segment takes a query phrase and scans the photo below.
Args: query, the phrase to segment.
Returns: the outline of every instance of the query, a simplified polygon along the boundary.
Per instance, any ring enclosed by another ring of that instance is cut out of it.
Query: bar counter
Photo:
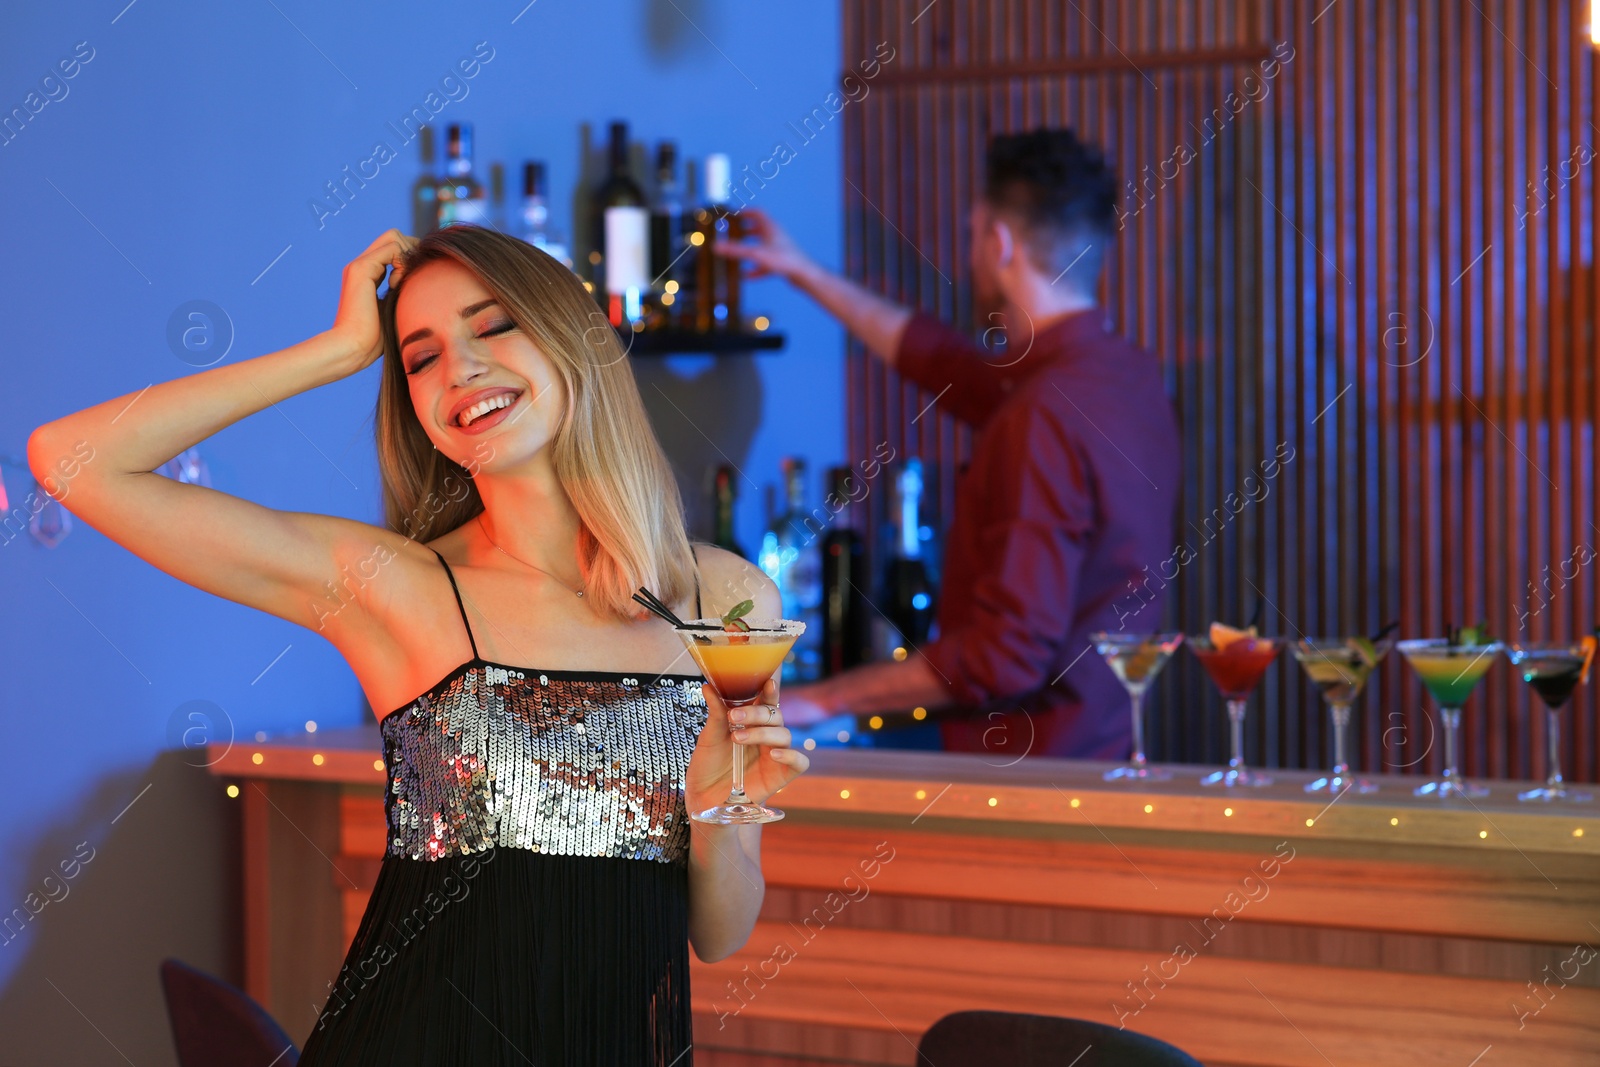
[[[1197,784],[1208,768],[1177,766],[1171,783],[1106,784],[1099,762],[868,749],[817,748],[809,772],[773,798],[788,816],[763,832],[764,908],[746,948],[725,961],[692,964],[696,1059],[700,1067],[915,1063],[915,1041],[942,1014],[976,1008],[1064,1015],[1132,1028],[1177,1044],[1211,1067],[1363,1065],[1594,1064],[1600,1037],[1600,804],[1524,805],[1515,796],[1527,783],[1494,781],[1490,798],[1444,802],[1413,797],[1419,778],[1371,776],[1381,791],[1330,798],[1302,791],[1316,773],[1277,770],[1272,787],[1226,791]],[[212,772],[241,788],[245,986],[300,1043],[309,1032],[365,905],[384,849],[383,776],[376,726],[212,748]]]

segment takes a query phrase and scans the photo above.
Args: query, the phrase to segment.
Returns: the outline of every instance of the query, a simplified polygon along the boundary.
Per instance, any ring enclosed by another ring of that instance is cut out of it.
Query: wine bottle
[[[886,615],[903,643],[896,647],[909,649],[925,642],[929,636],[934,614],[934,591],[926,560],[922,556],[920,503],[923,487],[922,462],[916,458],[909,458],[903,464],[896,480],[896,502],[898,517],[895,527],[895,540],[885,578]]]
[[[864,589],[870,583],[866,573],[864,541],[853,527],[850,505],[853,471],[846,466],[830,471],[831,492],[826,504],[834,514],[831,527],[821,543],[822,614],[822,671],[824,675],[833,675],[864,662],[869,647],[868,612]]]
[[[421,172],[412,187],[411,196],[413,215],[411,230],[412,235],[421,237],[437,229],[438,207],[438,187],[440,183],[436,161],[433,127],[424,124],[418,129],[419,148],[422,167]]]
[[[620,205],[606,208],[603,221],[605,242],[604,263],[608,321],[618,329],[642,329],[644,322],[644,298],[649,286],[648,264],[649,211],[641,205]]]
[[[590,256],[595,295],[603,307],[607,307],[610,288],[607,264],[608,248],[608,235],[606,231],[606,215],[611,209],[620,207],[647,208],[643,192],[631,173],[626,122],[614,121],[610,124],[609,163],[607,175],[596,188],[591,203],[593,218],[591,229],[594,248]],[[631,221],[624,226],[631,228]]]
[[[820,672],[822,580],[820,546],[815,540],[807,521],[816,522],[806,511],[806,462],[798,457],[785,457],[781,462],[785,487],[785,507],[771,522],[763,538],[759,564],[778,586],[785,618],[805,621],[807,630],[796,643],[790,659],[786,660],[784,677],[802,681],[814,680]]]
[[[473,140],[472,127],[467,123],[454,123],[447,128],[446,174],[438,189],[438,228],[456,223],[490,225],[488,203],[484,188],[472,173]]]
[[[547,172],[544,162],[527,160],[524,165],[522,206],[520,217],[519,234],[524,241],[544,251],[561,262],[570,269],[573,264],[567,246],[558,234],[550,220]]]
[[[673,142],[663,141],[657,147],[655,197],[651,215],[651,299],[657,310],[657,316],[663,326],[673,326],[682,321],[687,295],[683,290],[683,258],[687,248],[683,197],[676,173],[676,148]]]
[[[734,519],[736,496],[734,480],[735,472],[733,467],[725,465],[716,468],[713,492],[714,526],[713,543],[718,547],[734,553],[746,559],[746,553],[737,541],[734,531]]]
[[[697,271],[694,302],[696,329],[702,332],[740,329],[740,274],[737,260],[715,254],[712,249],[716,242],[738,239],[738,217],[728,207],[731,191],[731,164],[728,155],[718,153],[706,157],[704,178],[706,203],[696,214]]]

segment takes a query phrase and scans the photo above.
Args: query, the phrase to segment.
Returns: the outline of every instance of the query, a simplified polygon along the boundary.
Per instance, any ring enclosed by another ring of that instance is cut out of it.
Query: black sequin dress
[[[474,657],[380,724],[386,769],[387,848],[372,895],[326,1005],[301,1055],[301,1067],[356,1065],[471,1067],[692,1067],[687,918],[688,825],[683,796],[686,766],[707,716],[698,676],[542,671],[481,660],[452,574],[442,555]]]

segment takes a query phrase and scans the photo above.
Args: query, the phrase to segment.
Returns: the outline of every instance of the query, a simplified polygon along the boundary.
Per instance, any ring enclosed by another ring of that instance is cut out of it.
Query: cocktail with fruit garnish
[[[749,621],[746,617],[754,601],[744,600],[720,619],[689,620],[678,632],[705,677],[729,708],[755,704],[764,685],[779,669],[792,644],[806,630],[804,622],[785,620],[767,623]],[[720,805],[689,815],[696,821],[722,824],[771,822],[783,818],[784,812],[752,802],[744,793],[744,745],[733,742],[732,788],[728,799]]]
[[[1129,693],[1131,705],[1133,748],[1129,764],[1103,773],[1104,780],[1162,781],[1171,779],[1171,772],[1163,768],[1152,767],[1147,764],[1143,740],[1142,702],[1144,693],[1183,639],[1182,633],[1126,634],[1099,632],[1090,635],[1090,639]]]
[[[1488,638],[1486,625],[1455,630],[1448,638],[1401,641],[1397,646],[1438,703],[1445,736],[1444,770],[1441,778],[1416,788],[1414,792],[1417,796],[1454,797],[1483,797],[1490,793],[1486,787],[1463,781],[1458,772],[1458,738],[1461,709],[1504,646]]]
[[[1231,754],[1226,770],[1218,771],[1201,779],[1202,785],[1245,786],[1255,787],[1271,784],[1272,776],[1246,769],[1243,754],[1242,727],[1249,697],[1283,646],[1283,638],[1261,638],[1253,626],[1241,631],[1219,623],[1213,623],[1206,637],[1188,637],[1188,646],[1201,662],[1213,682],[1226,701],[1230,726]]]
[[[1589,636],[1573,643],[1538,643],[1514,646],[1507,652],[1524,679],[1537,694],[1547,709],[1548,771],[1546,785],[1518,794],[1521,801],[1592,801],[1592,793],[1567,788],[1560,770],[1560,710],[1567,705],[1576,686],[1586,681],[1597,648],[1597,637]]]
[[[1391,624],[1375,637],[1305,638],[1295,644],[1294,653],[1307,676],[1318,689],[1329,706],[1333,729],[1334,765],[1330,774],[1305,786],[1307,792],[1327,791],[1337,795],[1352,788],[1361,793],[1375,792],[1378,787],[1368,780],[1351,778],[1346,743],[1352,705],[1362,692],[1369,677],[1394,644],[1392,633],[1398,624]]]

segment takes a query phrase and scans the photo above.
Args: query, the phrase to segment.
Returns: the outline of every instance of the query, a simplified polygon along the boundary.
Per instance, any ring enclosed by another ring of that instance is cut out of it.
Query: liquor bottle
[[[504,165],[497,161],[489,165],[489,225],[503,234],[506,230],[505,193],[505,178]]]
[[[446,160],[446,174],[438,189],[438,227],[442,228],[453,223],[489,224],[488,204],[484,189],[472,173],[473,138],[471,124],[457,123],[448,126]]]
[[[899,647],[916,646],[925,642],[929,636],[934,614],[934,590],[927,562],[923,557],[920,503],[923,490],[922,463],[918,458],[909,458],[903,464],[896,480],[895,504],[898,514],[895,526],[895,539],[885,577],[886,614],[903,642]]]
[[[797,456],[782,459],[786,503],[783,511],[772,520],[763,538],[759,564],[778,586],[783,606],[784,618],[803,621],[808,625],[785,664],[783,677],[801,681],[811,681],[819,676],[821,635],[820,616],[822,599],[821,554],[808,520],[815,522],[806,509],[806,462]]]
[[[544,163],[539,161],[527,161],[524,166],[523,181],[523,194],[519,234],[524,241],[539,248],[560,261],[570,269],[572,265],[570,253],[550,222],[547,171]]]
[[[594,247],[589,257],[596,297],[604,308],[608,305],[609,281],[607,270],[608,238],[606,216],[612,208],[630,208],[646,209],[646,198],[631,173],[626,122],[614,121],[610,124],[609,163],[607,175],[598,185],[591,200],[592,221],[591,232]],[[631,228],[631,220],[623,226]]]
[[[821,544],[822,616],[822,671],[824,675],[833,675],[864,662],[869,647],[868,611],[864,590],[870,583],[866,573],[864,541],[853,527],[850,509],[853,472],[846,466],[830,471],[831,492],[826,504],[834,514],[831,527]]]
[[[663,141],[657,147],[655,200],[652,208],[650,249],[651,299],[657,310],[657,317],[662,325],[675,325],[682,321],[687,295],[683,286],[686,240],[683,195],[676,175],[676,148],[672,141]]]
[[[737,216],[727,207],[731,192],[731,164],[728,156],[719,153],[707,156],[704,176],[706,203],[696,214],[697,271],[694,302],[696,329],[702,332],[740,329],[740,274],[737,260],[714,254],[712,247],[716,242],[737,239],[739,232]]]
[[[411,199],[413,214],[411,235],[420,237],[432,232],[437,228],[438,209],[437,205],[439,178],[435,155],[434,135],[432,126],[423,125],[418,130],[419,145],[422,169],[411,190]]]
[[[748,558],[736,539],[734,531],[734,516],[736,497],[734,478],[736,473],[733,467],[725,465],[716,468],[713,491],[714,525],[713,544],[744,558]]]

